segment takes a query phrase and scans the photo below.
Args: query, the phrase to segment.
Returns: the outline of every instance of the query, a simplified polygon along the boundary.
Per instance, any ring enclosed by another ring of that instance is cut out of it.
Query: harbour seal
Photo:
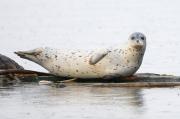
[[[64,77],[83,78],[96,78],[113,77],[111,78],[118,77],[130,76],[132,75],[138,70],[142,62],[146,47],[146,38],[144,34],[138,32],[134,32],[136,33],[131,34],[127,43],[124,47],[120,47],[118,46],[105,49],[95,50],[90,51],[78,50],[57,49],[47,48],[49,47],[43,48],[39,48],[32,50],[28,51],[24,51],[14,52],[22,58],[30,60],[42,66],[46,69],[51,73],[60,76]]]

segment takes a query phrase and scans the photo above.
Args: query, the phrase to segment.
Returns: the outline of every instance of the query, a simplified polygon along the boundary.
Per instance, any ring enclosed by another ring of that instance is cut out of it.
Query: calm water
[[[128,119],[157,119],[161,118],[168,119],[179,119],[180,115],[180,88],[130,88],[96,87],[92,85],[85,84],[69,85],[64,88],[56,88],[49,86],[45,85],[29,84],[25,84],[17,87],[3,88],[0,89],[0,115],[2,119],[30,119],[34,118],[39,119],[96,119],[110,119],[108,118],[117,119],[121,118]]]

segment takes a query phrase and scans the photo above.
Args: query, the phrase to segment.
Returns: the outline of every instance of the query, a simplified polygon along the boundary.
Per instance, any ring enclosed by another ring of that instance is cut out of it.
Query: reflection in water
[[[178,98],[179,89],[175,88],[174,89],[156,88],[152,89],[136,88],[130,88],[108,87],[99,87],[88,84],[77,84],[69,85],[64,88],[57,88],[49,86],[43,85],[31,84],[27,84],[17,87],[12,87],[8,89],[0,88],[0,114],[3,119],[8,118],[16,118],[20,119],[37,117],[35,118],[40,119],[52,118],[56,119],[63,118],[63,119],[76,118],[80,119],[83,118],[93,118],[95,119],[100,118],[107,119],[111,118],[115,119],[122,118],[130,119],[143,118],[150,119],[153,117],[162,117],[179,116],[180,104]],[[176,113],[173,112],[174,107],[176,107]],[[173,97],[166,99],[165,101],[165,97]],[[167,110],[169,112],[164,114]]]
[[[103,103],[106,99],[109,100],[109,99],[113,102],[111,103],[116,103],[116,105],[119,104],[121,105],[122,103],[125,104],[136,106],[141,106],[143,103],[141,92],[141,89],[135,88],[119,88],[115,87],[117,88],[107,87],[95,87],[97,88],[91,87],[90,89],[90,93],[95,97],[100,97],[97,99],[100,99],[98,103],[102,101],[100,100],[103,100]]]

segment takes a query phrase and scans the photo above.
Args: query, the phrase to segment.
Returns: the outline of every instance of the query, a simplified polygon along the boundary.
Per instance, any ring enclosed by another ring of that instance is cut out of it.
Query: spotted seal
[[[139,32],[132,33],[129,37],[127,44],[122,47],[117,46],[105,49],[86,51],[84,50],[78,50],[58,49],[49,48],[47,47],[43,48],[39,48],[32,50],[28,51],[24,51],[14,52],[22,58],[24,58],[34,62],[42,66],[50,72],[59,76],[67,77],[80,78],[96,78],[111,77],[130,76],[134,74],[139,68],[142,62],[146,47],[146,39],[145,35]]]

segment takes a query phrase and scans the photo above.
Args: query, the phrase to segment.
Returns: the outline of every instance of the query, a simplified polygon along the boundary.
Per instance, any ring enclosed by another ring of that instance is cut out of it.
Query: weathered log
[[[87,82],[85,83],[89,82],[104,83],[122,83],[137,82],[180,82],[180,76],[167,75],[163,75],[151,73],[138,73],[130,77],[121,77],[110,79],[77,79],[76,82]]]
[[[93,86],[98,87],[171,87],[180,86],[180,82],[129,82],[125,83],[97,83],[93,84]]]
[[[66,80],[67,78],[55,76],[55,75],[48,73],[41,72],[28,70],[16,70],[11,69],[7,70],[0,70],[0,84],[13,84],[17,82],[37,82],[41,80],[46,80],[55,82],[63,80]]]
[[[0,75],[3,75],[12,74],[21,76],[22,74],[22,76],[27,75],[31,75],[35,74],[39,76],[55,76],[55,75],[48,73],[41,72],[29,70],[16,70],[11,69],[7,70],[0,70]]]
[[[176,86],[180,86],[180,76],[164,75],[149,73],[138,73],[131,77],[122,77],[110,79],[81,79],[71,80],[71,82],[82,83],[90,83],[94,85],[95,86],[104,86],[127,87],[159,87]],[[2,80],[7,83],[7,82],[11,84],[12,81],[13,83],[15,79],[17,81],[19,80],[23,82],[38,82],[42,80],[45,80],[54,82],[58,82],[62,83],[62,81],[69,79],[64,77],[59,77],[49,73],[40,72],[28,70],[1,70],[0,73],[0,78],[1,82],[0,82],[1,84]],[[63,82],[66,83],[70,81],[68,81]]]

